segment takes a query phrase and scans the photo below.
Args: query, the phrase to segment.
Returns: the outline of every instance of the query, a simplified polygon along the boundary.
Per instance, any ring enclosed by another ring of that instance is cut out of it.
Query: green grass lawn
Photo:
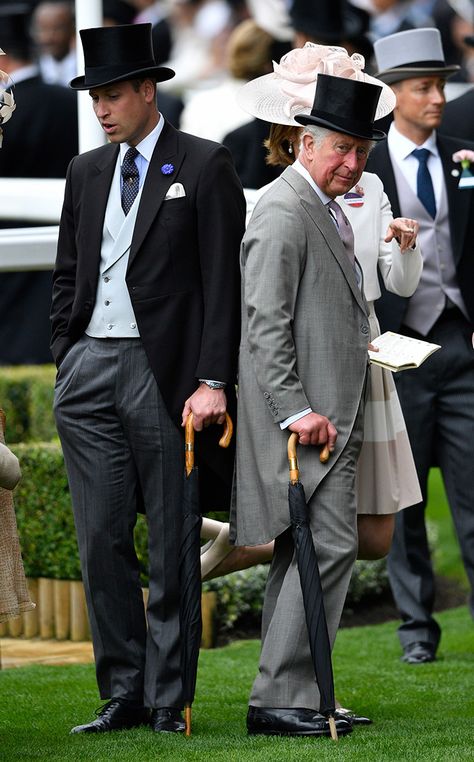
[[[371,727],[359,727],[336,744],[328,739],[298,739],[247,737],[245,726],[247,701],[257,662],[259,646],[257,641],[239,641],[221,649],[201,652],[192,737],[156,736],[148,728],[96,736],[68,736],[70,726],[89,720],[98,702],[93,667],[78,665],[63,667],[34,666],[7,670],[0,674],[0,757],[1,761],[42,760],[46,762],[112,761],[135,762],[204,760],[211,762],[287,762],[305,760],[361,760],[365,762],[470,761],[474,760],[474,631],[465,607],[444,612],[438,616],[444,632],[438,662],[411,667],[401,663],[394,622],[369,627],[340,630],[334,654],[337,695],[344,704],[367,713],[375,720]]]
[[[224,648],[201,652],[192,737],[156,736],[148,728],[97,736],[69,736],[69,730],[73,725],[88,721],[99,704],[93,666],[27,667],[0,672],[0,762],[39,760],[46,762],[149,762],[156,760],[183,762],[195,760],[210,762],[294,762],[309,760],[381,762],[474,762],[474,627],[466,607],[437,613],[443,632],[438,661],[432,664],[410,666],[401,664],[396,621],[374,626],[346,629],[339,632],[334,653],[336,693],[342,704],[365,713],[374,719],[373,726],[356,728],[352,734],[335,744],[328,739],[296,739],[247,737],[245,723],[248,696],[258,661],[258,641],[238,641]],[[434,560],[437,573],[467,584],[439,472],[433,469],[430,479],[428,517],[435,527]]]

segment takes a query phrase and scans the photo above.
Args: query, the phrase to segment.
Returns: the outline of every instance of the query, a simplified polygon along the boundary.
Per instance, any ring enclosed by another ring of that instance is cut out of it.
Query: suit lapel
[[[453,176],[451,171],[455,170],[459,173],[460,169],[460,165],[452,162],[452,155],[458,148],[452,145],[451,141],[442,136],[438,136],[437,143],[443,168],[448,201],[449,219],[452,247],[455,264],[457,265],[463,253],[466,232],[466,228],[468,223],[471,198],[472,191],[466,190],[459,190],[458,186],[459,180],[459,175]]]
[[[350,263],[343,244],[335,226],[326,208],[308,182],[295,171],[289,168],[284,175],[298,194],[302,205],[322,234],[331,252],[338,262],[357,302],[363,311],[367,313],[366,302],[358,286],[355,273]]]
[[[87,273],[91,288],[95,289],[99,270],[104,220],[108,201],[108,197],[113,177],[119,150],[118,146],[106,146],[98,159],[92,159],[87,168],[87,177],[84,186],[82,202],[83,210],[83,219],[87,221],[87,225],[82,225],[84,243],[83,248],[88,252],[87,261]]]
[[[185,152],[179,150],[179,132],[166,122],[155,147],[147,173],[138,210],[136,223],[132,240],[129,265],[133,260],[143,241],[164,200],[167,191],[172,183],[176,182],[180,168],[185,156]],[[169,164],[175,169],[169,174],[164,174],[161,168]]]

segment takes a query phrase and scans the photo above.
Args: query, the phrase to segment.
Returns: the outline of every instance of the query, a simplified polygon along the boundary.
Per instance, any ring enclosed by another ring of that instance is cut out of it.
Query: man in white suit
[[[265,597],[260,668],[253,687],[247,721],[249,734],[328,736],[329,722],[319,711],[320,699],[311,659],[299,579],[289,525],[287,447],[288,430],[299,434],[301,475],[306,488],[312,533],[319,561],[330,640],[334,642],[357,548],[356,513],[354,482],[357,458],[361,444],[369,333],[367,305],[361,290],[361,274],[350,240],[351,228],[339,207],[329,208],[336,196],[346,193],[361,177],[372,143],[384,136],[372,127],[380,89],[377,85],[320,74],[312,112],[295,118],[305,126],[299,157],[257,204],[242,244],[243,318],[239,368],[239,434],[237,447],[236,500],[231,532],[237,544],[256,545],[276,538],[274,556]],[[332,455],[328,464],[320,464],[318,447],[328,445]],[[337,720],[338,733],[350,732],[351,724],[340,716]]]

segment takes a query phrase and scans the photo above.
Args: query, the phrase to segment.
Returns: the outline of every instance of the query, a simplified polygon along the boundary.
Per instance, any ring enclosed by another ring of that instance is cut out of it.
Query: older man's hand
[[[403,253],[409,249],[413,249],[416,244],[416,239],[419,229],[419,225],[416,220],[408,218],[395,218],[389,225],[386,233],[385,242],[389,242],[395,238],[399,244],[401,252]]]
[[[327,417],[312,412],[299,419],[288,427],[290,431],[298,433],[299,439],[300,445],[326,445],[331,453],[334,449],[337,438],[337,430]]]

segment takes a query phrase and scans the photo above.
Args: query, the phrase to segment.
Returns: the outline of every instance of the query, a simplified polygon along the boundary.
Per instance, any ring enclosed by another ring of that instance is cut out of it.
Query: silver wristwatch
[[[225,382],[216,381],[207,379],[201,379],[200,377],[199,382],[202,383],[206,384],[209,388],[214,390],[223,389],[225,388],[226,384]]]

